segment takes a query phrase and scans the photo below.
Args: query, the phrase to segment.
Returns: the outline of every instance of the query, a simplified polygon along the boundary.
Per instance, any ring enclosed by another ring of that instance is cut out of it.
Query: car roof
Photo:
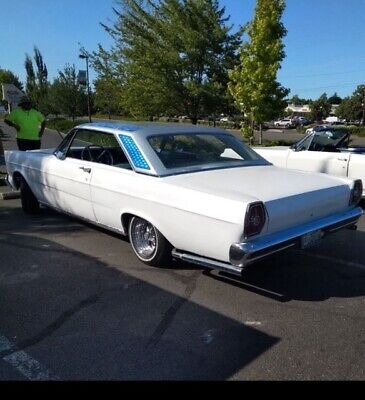
[[[231,134],[228,132],[219,128],[208,127],[203,125],[195,125],[184,123],[165,123],[143,122],[126,122],[122,121],[118,122],[101,121],[97,122],[87,123],[76,126],[75,128],[80,128],[96,130],[101,130],[116,134],[128,134],[132,136],[145,137],[153,135],[165,135],[181,133],[207,133],[218,134],[216,133]]]

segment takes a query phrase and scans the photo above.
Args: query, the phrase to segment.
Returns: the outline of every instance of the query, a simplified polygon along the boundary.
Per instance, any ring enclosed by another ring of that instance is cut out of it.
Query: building
[[[308,117],[311,110],[310,109],[310,104],[301,105],[289,104],[288,105],[285,110],[286,113],[290,113],[290,112],[294,115],[299,116]],[[337,104],[332,104],[331,107],[330,116],[334,116],[336,115],[336,111],[339,105]]]

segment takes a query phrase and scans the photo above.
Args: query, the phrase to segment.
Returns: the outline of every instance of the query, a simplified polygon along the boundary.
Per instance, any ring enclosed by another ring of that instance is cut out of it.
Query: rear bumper
[[[288,248],[300,245],[302,236],[316,231],[321,230],[324,237],[325,236],[342,228],[354,226],[363,213],[363,211],[360,206],[348,211],[339,213],[308,223],[282,231],[240,243],[235,243],[231,245],[229,255],[230,259],[230,263],[236,267],[242,268],[251,263],[275,253],[282,251]]]

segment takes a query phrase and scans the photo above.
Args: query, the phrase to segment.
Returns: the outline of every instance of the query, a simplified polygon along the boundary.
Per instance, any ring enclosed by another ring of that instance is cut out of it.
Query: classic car
[[[38,212],[40,205],[47,206],[128,236],[135,255],[143,262],[150,265],[165,265],[173,257],[178,258],[207,267],[240,275],[248,264],[272,254],[294,246],[308,248],[317,244],[324,235],[345,227],[354,228],[363,211],[357,205],[362,193],[361,181],[287,170],[275,167],[232,135],[221,129],[168,124],[106,123],[99,122],[80,125],[72,129],[56,149],[28,151],[7,151],[5,155],[9,184],[20,189],[23,211],[30,213]]]
[[[324,173],[340,177],[347,177],[353,179],[361,179],[364,183],[365,179],[365,147],[350,147],[350,134],[346,130],[336,127],[330,127],[328,126],[323,129],[309,133],[309,134],[292,146],[286,146],[254,148],[256,152],[275,165],[279,167],[314,172]],[[361,196],[365,199],[365,190]]]

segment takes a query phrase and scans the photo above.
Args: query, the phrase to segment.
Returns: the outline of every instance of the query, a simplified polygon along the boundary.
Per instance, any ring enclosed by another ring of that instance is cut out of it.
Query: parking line
[[[4,336],[0,335],[0,352],[14,350],[14,352],[8,355],[3,357],[2,360],[14,367],[18,372],[24,376],[29,380],[60,380],[57,376],[52,374],[49,370],[36,360],[23,351],[17,351],[16,346],[12,343]]]

